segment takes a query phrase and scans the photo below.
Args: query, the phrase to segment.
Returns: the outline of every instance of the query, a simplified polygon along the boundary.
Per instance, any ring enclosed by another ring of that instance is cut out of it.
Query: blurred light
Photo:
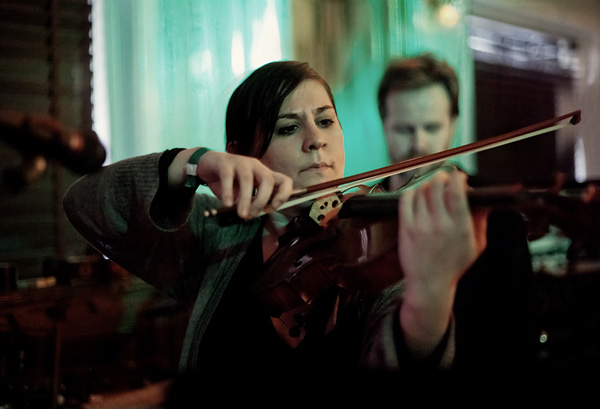
[[[244,53],[244,49],[242,36],[240,30],[235,30],[232,36],[231,57],[232,71],[236,76],[240,75],[245,72]]]
[[[203,52],[194,54],[190,58],[190,70],[193,75],[197,78],[202,78],[208,75],[212,75],[213,61],[212,55],[211,51],[207,47]]]
[[[31,168],[34,173],[44,173],[47,167],[47,161],[45,157],[41,156],[36,156],[32,161],[32,163]]]
[[[253,36],[250,54],[250,61],[252,70],[262,65],[266,62],[279,60],[282,58],[280,34],[276,9],[273,0],[269,0],[262,19],[253,21],[252,30]]]
[[[72,151],[78,152],[82,150],[83,150],[85,143],[83,134],[79,131],[71,131],[67,136],[67,141],[68,148]]]
[[[212,54],[209,49],[207,49],[202,53],[201,58],[201,62],[200,66],[203,73],[212,74],[212,70],[213,64]]]
[[[438,16],[440,23],[444,26],[449,28],[454,27],[458,23],[459,19],[459,13],[456,7],[452,5],[448,4],[444,4],[439,8],[438,12]]]
[[[594,86],[597,82],[600,75],[600,69],[599,71],[600,63],[600,55],[596,47],[591,47],[589,54],[587,68],[588,68],[587,79],[587,85]],[[579,71],[583,68],[580,66],[581,62],[576,58],[575,62],[577,65]]]
[[[583,182],[587,181],[586,162],[585,151],[582,138],[577,138],[575,142],[574,151],[574,176],[577,182],[583,183]]]
[[[91,16],[92,24],[91,59],[92,69],[92,107],[93,129],[97,134],[106,151],[105,165],[111,163],[111,148],[110,117],[108,89],[108,75],[106,67],[106,55],[104,39],[104,0],[91,0],[92,10]]]

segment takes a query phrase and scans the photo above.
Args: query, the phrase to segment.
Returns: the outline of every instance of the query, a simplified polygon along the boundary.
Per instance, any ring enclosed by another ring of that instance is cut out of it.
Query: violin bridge
[[[340,198],[337,194],[333,194],[316,199],[312,205],[309,214],[311,218],[321,226],[325,227],[328,223],[339,211],[341,207],[342,202]]]

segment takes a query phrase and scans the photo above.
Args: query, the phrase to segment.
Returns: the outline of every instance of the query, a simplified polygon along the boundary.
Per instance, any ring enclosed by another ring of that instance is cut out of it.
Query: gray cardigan
[[[220,207],[220,203],[214,196],[203,194],[187,195],[181,200],[173,200],[174,206],[166,206],[155,201],[159,187],[159,163],[161,152],[127,159],[105,167],[98,172],[84,176],[72,185],[65,194],[63,205],[70,222],[89,243],[114,262],[174,298],[194,303],[183,344],[179,368],[182,374],[196,369],[198,347],[209,322],[232,276],[253,240],[262,230],[262,223],[260,219],[224,227],[219,225],[214,218],[204,216],[204,211]],[[402,292],[400,283],[386,291],[380,298],[366,331],[363,364],[372,369],[398,369],[402,364],[398,344],[397,328],[398,312]],[[439,363],[444,367],[451,363],[453,356],[453,336],[451,336]]]

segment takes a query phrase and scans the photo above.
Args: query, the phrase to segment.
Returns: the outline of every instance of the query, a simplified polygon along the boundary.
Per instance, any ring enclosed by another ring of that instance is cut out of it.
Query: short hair
[[[235,89],[229,101],[226,114],[226,138],[227,146],[235,146],[235,153],[260,158],[266,151],[271,141],[280,109],[286,97],[295,90],[302,81],[309,79],[317,80],[325,87],[335,111],[334,97],[329,85],[308,63],[295,61],[278,61],[265,64],[254,71]]]
[[[416,89],[438,83],[442,85],[447,90],[451,105],[451,116],[458,116],[459,110],[458,102],[459,90],[459,85],[457,76],[455,70],[444,61],[437,59],[430,53],[424,53],[418,56],[403,58],[398,58],[389,62],[386,68],[379,85],[377,98],[380,116],[383,120],[386,115],[386,100],[390,92]]]

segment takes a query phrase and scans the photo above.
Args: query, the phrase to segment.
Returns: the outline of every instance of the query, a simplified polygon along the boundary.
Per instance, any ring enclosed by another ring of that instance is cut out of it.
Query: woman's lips
[[[315,163],[311,165],[302,171],[325,170],[332,168],[332,165],[325,162],[318,162],[320,163]]]

